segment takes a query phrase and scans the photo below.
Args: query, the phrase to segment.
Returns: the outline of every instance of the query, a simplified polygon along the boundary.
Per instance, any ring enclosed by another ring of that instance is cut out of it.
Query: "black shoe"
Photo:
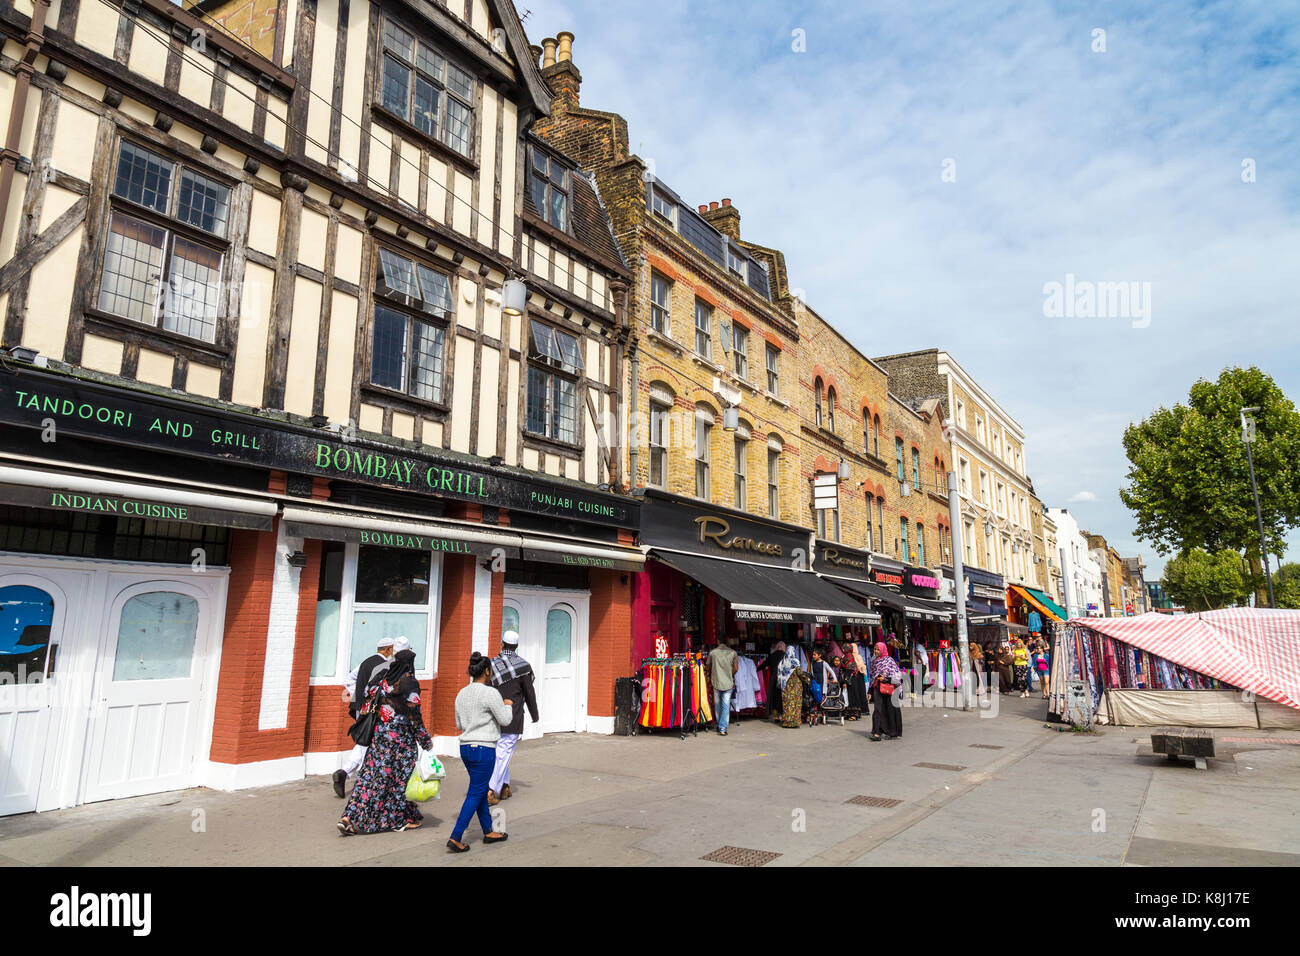
[[[333,786],[336,796],[340,798],[345,798],[345,793],[344,788],[347,777],[345,770],[339,769],[334,772],[333,777]]]
[[[719,733],[720,735],[725,736],[728,734],[727,730],[720,730]]]

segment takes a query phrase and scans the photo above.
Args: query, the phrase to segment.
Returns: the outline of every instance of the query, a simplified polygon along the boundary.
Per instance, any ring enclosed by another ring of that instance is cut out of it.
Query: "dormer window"
[[[652,190],[652,213],[676,228],[676,204],[658,190]]]
[[[727,252],[727,266],[729,271],[743,281],[746,279],[746,261],[738,255],[728,245]]]
[[[532,157],[529,169],[529,187],[533,203],[542,218],[557,229],[567,232],[569,228],[570,184],[570,172],[557,160],[541,150],[531,148]]]

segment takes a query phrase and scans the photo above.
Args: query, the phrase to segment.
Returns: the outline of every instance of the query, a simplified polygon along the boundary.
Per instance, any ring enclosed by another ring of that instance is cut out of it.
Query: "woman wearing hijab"
[[[405,791],[417,760],[417,745],[431,751],[434,742],[424,725],[420,709],[420,687],[414,675],[415,652],[408,649],[397,652],[383,677],[372,684],[367,706],[378,714],[374,732],[344,814],[337,825],[342,836],[414,829],[421,825],[422,815],[415,803],[406,799]]]
[[[847,689],[848,719],[855,720],[861,715],[867,713],[869,709],[866,679],[868,669],[859,644],[854,642],[846,646],[848,654],[844,662],[845,680]]]
[[[778,669],[778,679],[782,694],[782,713],[780,721],[782,727],[787,728],[799,727],[802,721],[804,692],[811,684],[811,677],[799,667],[796,645],[790,645]]]
[[[889,656],[886,644],[877,642],[871,665],[871,693],[874,706],[871,741],[880,741],[883,736],[893,739],[901,738],[901,709],[898,704],[896,693],[888,692],[881,685],[892,685],[896,691],[903,674],[897,663]]]

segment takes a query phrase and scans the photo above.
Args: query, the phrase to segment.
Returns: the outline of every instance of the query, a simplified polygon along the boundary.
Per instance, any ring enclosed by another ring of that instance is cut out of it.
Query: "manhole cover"
[[[716,862],[745,867],[760,867],[779,857],[780,853],[730,846],[725,846],[701,857],[701,860]]]
[[[923,768],[950,771],[961,771],[966,769],[964,766],[938,763],[924,762],[913,764],[913,766]]]
[[[970,747],[978,749],[1000,750],[1006,748],[1001,745],[979,744],[978,743],[969,745]]]
[[[903,802],[898,799],[888,798],[875,796],[857,795],[847,800],[846,803],[864,806],[887,808],[891,808],[899,805]]]

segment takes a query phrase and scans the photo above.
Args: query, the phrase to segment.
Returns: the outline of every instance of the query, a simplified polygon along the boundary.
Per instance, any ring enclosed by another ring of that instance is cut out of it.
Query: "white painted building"
[[[1063,601],[1070,617],[1099,616],[1104,614],[1103,590],[1102,585],[1103,569],[1096,554],[1089,550],[1087,540],[1080,530],[1076,520],[1066,509],[1048,508],[1048,514],[1057,526],[1057,541],[1062,572]]]

